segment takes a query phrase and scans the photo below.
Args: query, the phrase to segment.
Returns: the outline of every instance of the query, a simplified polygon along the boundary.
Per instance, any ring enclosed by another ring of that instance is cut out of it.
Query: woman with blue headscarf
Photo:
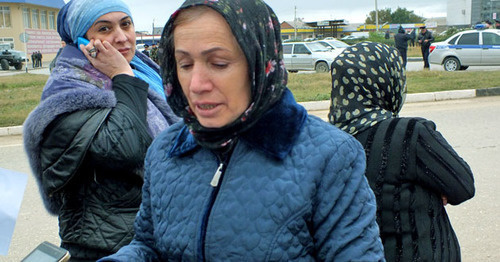
[[[58,33],[67,44],[59,56],[43,91],[40,104],[29,116],[24,125],[24,141],[29,160],[47,210],[59,218],[61,246],[69,250],[73,261],[92,261],[116,251],[122,246],[128,244],[134,235],[133,222],[141,201],[141,189],[143,182],[143,162],[146,151],[153,138],[177,120],[166,101],[157,65],[135,49],[135,28],[128,8],[121,0],[107,0],[98,4],[90,0],[72,0],[61,9],[58,18]],[[78,44],[83,37],[90,41],[86,44]]]

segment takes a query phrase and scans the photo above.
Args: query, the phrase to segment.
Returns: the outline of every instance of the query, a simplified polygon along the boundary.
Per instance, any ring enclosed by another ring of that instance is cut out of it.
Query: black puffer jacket
[[[143,177],[142,168],[145,153],[152,139],[147,130],[146,115],[147,84],[136,78],[125,76],[118,76],[113,79],[113,88],[117,101],[116,107],[103,109],[89,109],[61,115],[47,127],[41,147],[42,185],[49,195],[60,195],[62,199],[59,215],[60,234],[63,246],[71,251],[73,257],[87,257],[91,254],[78,254],[81,246],[88,251],[94,249],[98,257],[116,251],[131,240],[133,236],[133,222],[141,200],[141,190]]]

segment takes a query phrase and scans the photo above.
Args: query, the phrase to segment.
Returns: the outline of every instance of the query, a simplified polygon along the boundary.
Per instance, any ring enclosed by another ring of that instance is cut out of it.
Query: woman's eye
[[[227,68],[228,64],[226,63],[213,63],[213,66],[219,69],[222,69]]]
[[[122,27],[128,27],[132,25],[132,22],[130,21],[126,21],[122,23]]]
[[[110,28],[106,26],[103,26],[99,28],[98,31],[99,32],[106,32],[110,30]]]
[[[188,69],[192,67],[192,64],[184,63],[180,64],[179,63],[179,68],[183,69],[184,70]]]

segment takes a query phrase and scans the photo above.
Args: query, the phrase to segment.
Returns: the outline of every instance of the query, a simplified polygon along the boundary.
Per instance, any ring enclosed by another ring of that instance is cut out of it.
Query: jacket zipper
[[[224,167],[224,163],[222,162],[221,162],[212,179],[211,183],[210,183],[212,187],[217,187],[219,185],[219,181],[221,176],[223,167]]]
[[[218,168],[215,172],[210,184],[213,188],[210,198],[209,203],[206,208],[204,214],[203,220],[200,233],[200,240],[201,242],[199,248],[200,248],[199,252],[198,261],[206,261],[205,252],[205,243],[207,227],[209,218],[214,204],[217,196],[220,189],[220,183],[223,177],[225,169],[225,163],[217,154],[217,158],[219,162]]]

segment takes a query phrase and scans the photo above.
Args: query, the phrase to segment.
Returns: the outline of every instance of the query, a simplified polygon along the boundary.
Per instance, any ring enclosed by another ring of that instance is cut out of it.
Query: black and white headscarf
[[[349,47],[335,59],[332,65],[332,82],[331,103],[329,115],[329,122],[335,125],[344,131],[354,135],[383,120],[397,116],[402,107],[406,94],[406,77],[401,57],[396,49],[383,44],[367,42],[363,42]]]

